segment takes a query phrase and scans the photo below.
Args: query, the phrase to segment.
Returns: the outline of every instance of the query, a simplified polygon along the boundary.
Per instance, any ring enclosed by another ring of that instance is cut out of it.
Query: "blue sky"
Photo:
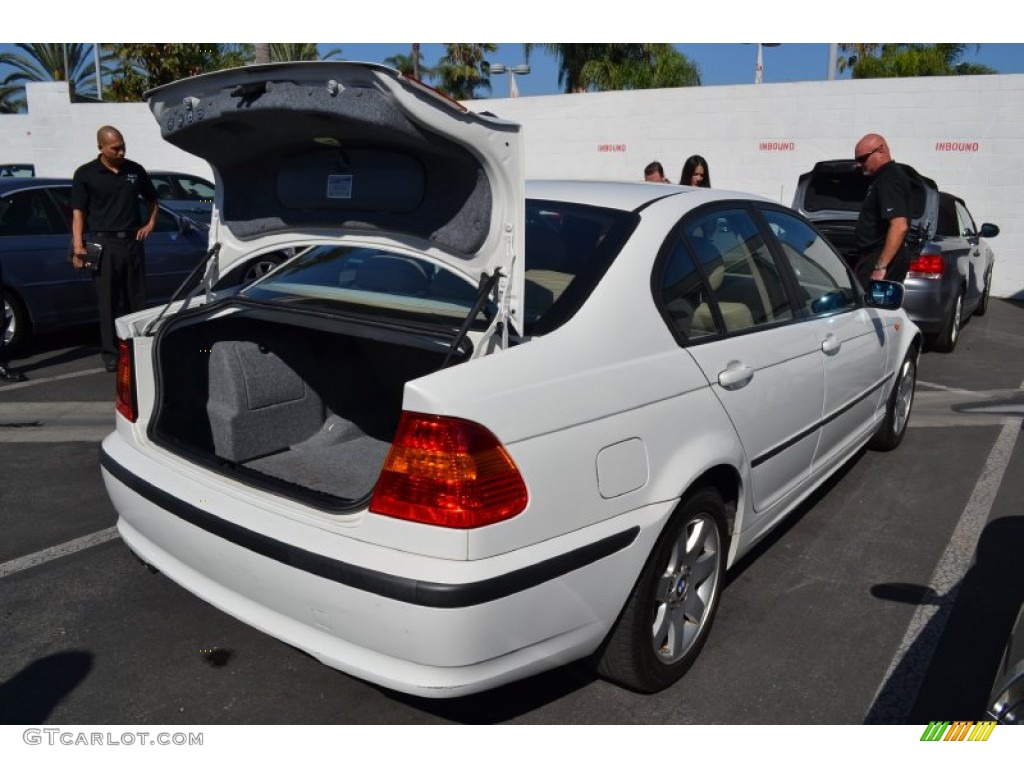
[[[676,47],[700,67],[703,85],[749,84],[753,82],[756,59],[756,45],[747,43],[676,43]],[[798,42],[763,48],[764,71],[763,83],[777,83],[827,79],[829,46],[825,43]],[[539,47],[534,47],[529,58],[531,74],[515,76],[520,96],[550,95],[563,92],[557,81],[557,69],[555,59]],[[991,66],[1002,74],[1024,74],[1024,43],[983,43],[969,50],[966,60]],[[339,42],[319,44],[322,52],[341,47],[343,59],[378,62],[399,53],[409,55],[412,43],[351,43]],[[523,45],[519,43],[502,43],[489,60],[511,66],[526,62]],[[444,53],[443,45],[439,43],[422,43],[425,64],[433,66]],[[508,75],[495,75],[492,79],[491,97],[505,97],[508,93]],[[13,50],[10,44],[0,44],[0,51]]]
[[[9,50],[9,43],[22,40],[148,40],[181,42],[262,40],[303,41],[320,38],[363,41],[320,44],[323,50],[341,46],[345,59],[379,61],[397,53],[409,54],[411,43],[380,43],[384,40],[489,40],[650,41],[669,36],[702,42],[675,45],[699,65],[705,86],[753,83],[757,45],[737,41],[763,39],[782,41],[781,47],[764,49],[764,83],[826,79],[828,67],[828,39],[928,42],[982,40],[980,50],[971,50],[967,60],[987,64],[1004,74],[1024,74],[1024,37],[1010,3],[1000,0],[931,0],[926,4],[880,0],[823,3],[819,0],[738,0],[698,3],[683,0],[589,0],[584,4],[539,0],[388,0],[384,2],[324,3],[320,0],[289,0],[279,5],[251,6],[242,11],[234,4],[195,0],[178,0],[148,15],[140,8],[123,8],[111,13],[79,0],[52,0],[5,16],[0,32],[0,50]],[[531,74],[515,78],[521,96],[560,93],[554,60],[537,47],[530,56]],[[490,60],[511,66],[525,62],[522,43],[502,43]],[[443,50],[441,43],[422,43],[427,64],[435,64]],[[491,96],[508,94],[508,75],[494,76]]]
[[[753,84],[756,59],[756,45],[741,43],[677,44],[676,47],[700,67],[703,85]],[[764,83],[775,83],[827,79],[829,43],[787,43],[777,47],[763,48]],[[515,77],[520,96],[560,94],[562,89],[558,84],[555,60],[538,47],[534,47],[529,58],[532,74]],[[977,50],[971,48],[965,60],[990,66],[1003,74],[1024,74],[1024,44],[982,44]],[[409,55],[412,44],[330,43],[320,49],[341,48],[344,59],[379,62],[397,53]],[[526,62],[522,43],[503,43],[489,60],[511,66]],[[443,53],[443,44],[421,44],[427,66],[434,65]],[[492,78],[492,97],[502,97],[508,95],[508,75],[497,75]]]

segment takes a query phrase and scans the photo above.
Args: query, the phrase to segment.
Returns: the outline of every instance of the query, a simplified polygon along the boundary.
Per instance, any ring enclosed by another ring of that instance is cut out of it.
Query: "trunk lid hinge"
[[[217,270],[219,265],[219,252],[221,248],[221,243],[217,241],[208,251],[205,257],[196,266],[179,286],[154,319],[147,323],[143,331],[143,336],[151,336],[156,326],[171,306],[200,273],[204,275],[199,283],[190,289],[186,297],[183,307],[187,306],[189,300],[195,296],[200,287],[204,288],[206,301],[209,302],[211,295],[210,281],[206,278],[210,273],[210,269],[203,269],[212,265],[212,270]]]
[[[453,355],[467,335],[470,328],[475,318],[483,308],[489,296],[502,276],[500,266],[489,275],[485,273],[481,274],[476,300],[464,320],[456,335],[453,339],[446,356],[440,369],[447,367]],[[501,323],[502,310],[498,310],[489,328],[494,329],[497,323]]]

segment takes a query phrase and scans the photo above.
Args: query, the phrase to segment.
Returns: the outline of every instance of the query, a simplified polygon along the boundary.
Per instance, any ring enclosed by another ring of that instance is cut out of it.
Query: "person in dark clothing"
[[[117,350],[114,323],[115,316],[145,309],[145,256],[143,243],[155,226],[157,211],[157,193],[146,170],[139,164],[125,158],[125,143],[122,134],[113,126],[103,126],[97,131],[98,157],[78,168],[73,177],[71,204],[73,213],[72,226],[73,263],[76,269],[87,267],[88,254],[83,236],[87,229],[102,249],[94,280],[99,300],[101,340],[101,356],[108,371],[116,370]],[[143,221],[138,200],[140,196],[147,204],[147,219]]]
[[[25,381],[27,377],[22,373],[16,371],[9,367],[9,362],[8,349],[5,342],[7,329],[9,321],[6,314],[6,310],[0,305],[0,381],[13,382],[18,382]],[[0,260],[0,295],[2,295],[3,285],[2,260]]]
[[[886,140],[878,134],[867,134],[855,146],[855,160],[865,175],[873,178],[862,205],[855,229],[855,239],[859,257],[855,267],[856,276],[865,287],[873,279],[903,282],[907,274],[911,259],[905,244],[911,213],[911,183],[909,177],[892,158]]]

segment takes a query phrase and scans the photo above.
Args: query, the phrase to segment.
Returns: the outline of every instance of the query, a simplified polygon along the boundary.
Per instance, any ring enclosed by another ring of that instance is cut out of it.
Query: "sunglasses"
[[[866,153],[857,156],[856,155],[854,159],[857,164],[861,165],[865,163],[871,155],[880,150],[885,144],[881,144],[872,150]]]

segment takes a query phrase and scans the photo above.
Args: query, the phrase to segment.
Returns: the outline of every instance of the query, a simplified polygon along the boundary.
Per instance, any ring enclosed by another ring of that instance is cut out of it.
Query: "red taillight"
[[[934,279],[941,277],[944,273],[945,269],[945,262],[942,254],[924,252],[912,261],[907,274],[913,274],[916,276]]]
[[[404,412],[369,507],[375,513],[445,527],[465,529],[483,526],[513,517],[525,509],[528,499],[526,487],[516,466],[496,437],[480,424],[454,418]]]
[[[119,350],[116,386],[116,411],[133,423],[137,420],[137,411],[134,376],[133,346],[130,340],[119,340]]]

